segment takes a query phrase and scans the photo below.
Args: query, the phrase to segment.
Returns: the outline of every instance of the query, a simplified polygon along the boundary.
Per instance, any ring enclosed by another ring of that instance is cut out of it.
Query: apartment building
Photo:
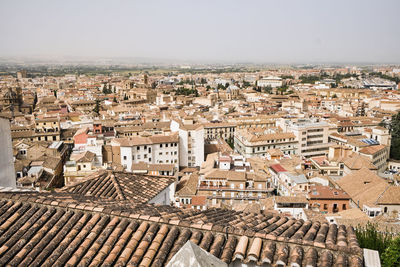
[[[274,119],[262,117],[263,116],[252,116],[250,117],[243,117],[236,119],[233,121],[236,125],[236,129],[256,128],[271,128],[275,127],[276,123]]]
[[[331,127],[329,123],[315,119],[299,119],[295,121],[285,120],[279,120],[277,124],[286,132],[290,132],[294,134],[299,143],[296,154],[298,154],[307,158],[310,157],[326,155],[331,144],[328,141]]]
[[[96,155],[96,161],[99,165],[103,164],[103,150],[104,140],[93,133],[94,132],[88,129],[90,128],[80,128],[75,134],[73,138],[74,142],[74,143],[73,153],[81,153],[86,151],[90,151]]]
[[[90,112],[94,109],[96,105],[96,101],[92,100],[77,100],[70,103],[70,106],[76,111],[83,111]]]
[[[33,137],[34,137],[34,141],[59,141],[60,139],[60,122],[58,118],[45,118],[43,119],[36,119],[35,121],[35,125]]]
[[[73,155],[70,160],[65,163],[64,168],[64,185],[70,185],[75,183],[84,181],[90,175],[97,172],[101,167],[101,165],[99,166],[96,161],[96,154],[89,151],[86,151],[77,155]]]
[[[266,178],[256,174],[255,173],[216,169],[210,173],[200,176],[197,191],[198,196],[207,196],[207,206],[220,206],[224,204],[228,205],[232,205],[240,203],[252,203],[267,197],[272,193],[273,189],[268,187],[268,181]]]
[[[266,157],[270,149],[278,149],[282,151],[285,155],[293,155],[298,153],[298,142],[295,135],[289,132],[276,132],[268,130],[261,129],[260,131],[253,131],[249,129],[238,130],[235,134],[234,143],[235,151],[239,153],[246,158],[255,157],[253,156]]]
[[[340,189],[327,186],[315,185],[310,188],[310,192],[307,197],[309,201],[311,207],[315,210],[326,213],[336,213],[350,208],[350,196],[344,191]]]
[[[273,164],[269,166],[269,171],[271,175],[271,180],[274,187],[279,195],[284,196],[304,196],[308,191],[310,186],[308,180],[304,174],[299,174],[294,172],[290,172],[284,168],[281,164]]]
[[[384,145],[375,145],[373,146],[365,147],[359,151],[360,155],[366,156],[378,169],[378,171],[382,171],[386,170],[387,166],[387,161],[389,158],[389,147],[388,147]]]
[[[225,141],[229,141],[234,139],[234,136],[236,125],[235,123],[207,123],[203,125],[204,127],[204,135],[207,141],[208,140],[214,140],[219,138],[223,138]]]
[[[170,127],[172,132],[177,132],[179,136],[179,165],[187,167],[200,167],[204,160],[204,129],[203,125],[199,124],[193,124],[193,122],[188,122],[182,123],[172,120]]]
[[[249,162],[242,156],[238,154],[222,153],[214,153],[208,155],[197,176],[197,191],[191,185],[190,192],[196,192],[197,201],[201,207],[206,206],[219,206],[228,205],[233,206],[240,203],[250,203],[269,196],[273,190],[270,180],[269,174],[264,171],[264,169],[260,170],[259,167]]]
[[[148,137],[120,138],[116,138],[111,141],[111,145],[113,153],[119,150],[120,162],[123,167],[128,171],[132,171],[133,164],[143,162],[151,164],[173,164],[177,169],[179,166],[179,137],[176,133],[172,135],[156,135]]]

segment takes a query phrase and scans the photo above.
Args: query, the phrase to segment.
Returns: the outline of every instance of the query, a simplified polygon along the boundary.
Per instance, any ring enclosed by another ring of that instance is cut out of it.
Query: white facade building
[[[281,87],[283,83],[282,78],[278,77],[269,76],[261,79],[257,81],[257,86],[262,87],[269,87],[269,86],[273,88],[277,87]]]
[[[298,119],[297,121],[283,120],[284,119],[277,121],[277,125],[281,127],[285,131],[293,133],[298,141],[298,150],[296,154],[301,155],[305,157],[312,157],[324,155],[328,154],[329,147],[333,144],[328,142],[331,127],[329,123],[315,119]]]
[[[174,134],[169,136],[160,135],[156,135],[149,137],[136,137],[128,139],[129,138],[118,138],[111,141],[111,146],[120,146],[120,153],[121,165],[128,171],[132,171],[132,164],[142,162],[153,164],[174,164],[177,169],[179,166],[179,142],[178,135]]]
[[[286,155],[292,155],[297,154],[298,148],[298,142],[296,139],[294,134],[290,132],[273,132],[266,130],[263,132],[259,132],[255,133],[251,132],[247,129],[243,129],[236,132],[234,136],[234,144],[235,150],[243,156],[249,158],[257,156],[262,157],[266,157],[269,149],[278,149],[282,151]]]
[[[172,132],[178,132],[179,136],[179,165],[189,167],[200,167],[204,160],[204,127],[199,124],[185,124],[172,120],[170,127]]]

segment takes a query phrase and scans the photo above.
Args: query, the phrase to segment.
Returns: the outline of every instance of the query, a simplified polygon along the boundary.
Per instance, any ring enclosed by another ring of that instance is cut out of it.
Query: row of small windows
[[[261,147],[257,147],[257,151],[260,151],[273,148],[277,148],[276,147],[275,145],[271,146],[267,146]],[[253,153],[257,152],[256,151],[256,148],[253,148]],[[289,148],[290,150],[291,146],[292,145],[288,145],[287,148]],[[286,147],[281,147],[281,149],[285,149]]]
[[[207,133],[210,134],[210,133],[223,132],[234,132],[234,128],[221,128],[217,129],[207,129]]]
[[[177,143],[172,143],[168,144],[170,143],[165,143],[164,145],[165,147],[169,147],[170,144],[170,147],[177,147]],[[160,144],[160,148],[164,147],[163,146],[163,144]]]

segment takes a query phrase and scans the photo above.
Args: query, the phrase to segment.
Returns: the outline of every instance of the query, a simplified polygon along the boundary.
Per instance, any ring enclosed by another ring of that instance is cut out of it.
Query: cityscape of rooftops
[[[246,1],[120,0],[54,1],[2,0],[0,4],[0,208],[0,266],[72,266],[265,267],[269,266],[312,267],[399,267],[400,263],[400,30],[398,19],[400,2],[396,0],[372,1],[263,0]]]

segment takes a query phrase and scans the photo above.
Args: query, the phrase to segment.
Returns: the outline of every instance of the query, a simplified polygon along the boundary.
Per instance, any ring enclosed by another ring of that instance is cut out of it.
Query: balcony
[[[204,186],[200,185],[199,187],[198,185],[198,190],[211,191],[220,191],[239,192],[271,192],[275,189],[271,188],[258,189],[252,188],[243,188],[245,189],[234,188],[223,186]]]
[[[207,199],[226,199],[231,200],[229,199],[236,200],[256,200],[265,199],[265,197],[253,196],[233,196],[235,197],[229,196],[207,196]]]

